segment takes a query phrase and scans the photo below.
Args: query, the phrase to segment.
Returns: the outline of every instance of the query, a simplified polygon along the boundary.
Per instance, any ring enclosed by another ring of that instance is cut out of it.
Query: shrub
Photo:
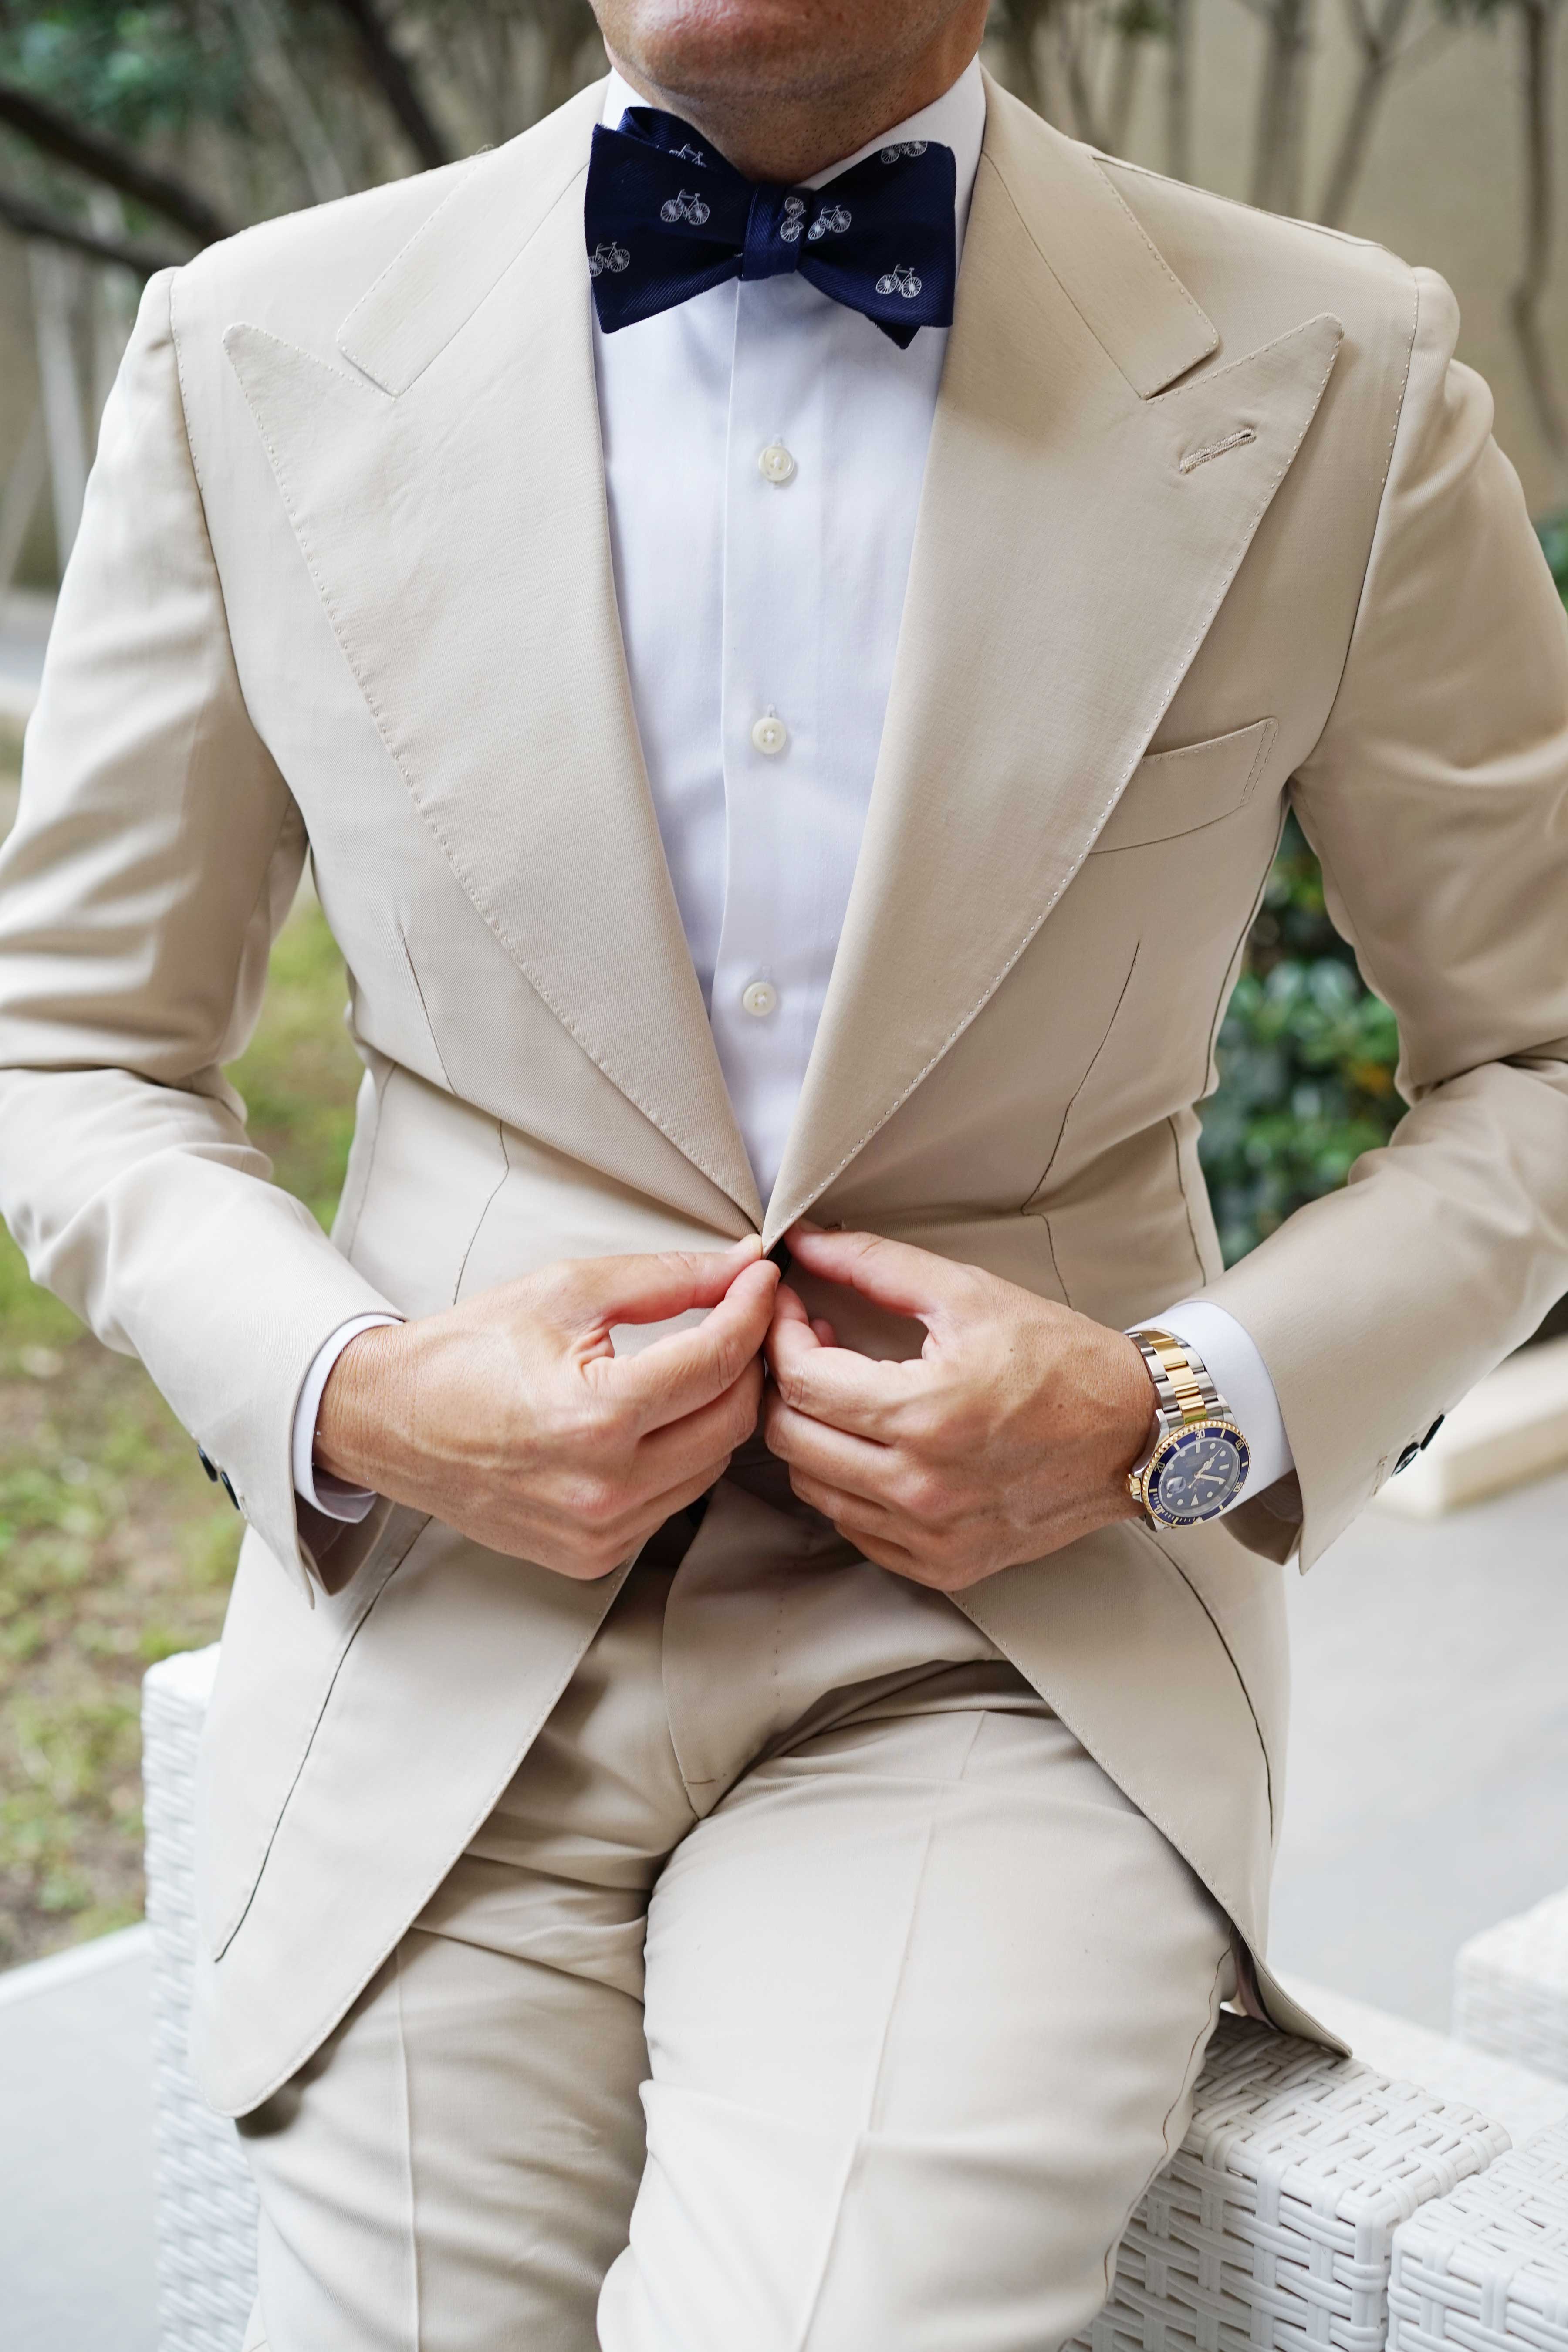
[[[1384,1142],[1405,1108],[1393,1086],[1399,1045],[1394,1013],[1361,981],[1351,951],[1328,919],[1319,864],[1292,816],[1287,824],[1248,947],[1246,965],[1217,1042],[1221,1085],[1204,1110],[1201,1152],[1227,1265],[1245,1255],[1302,1203],[1338,1188],[1358,1155]],[[1537,525],[1557,586],[1568,603],[1568,513]]]

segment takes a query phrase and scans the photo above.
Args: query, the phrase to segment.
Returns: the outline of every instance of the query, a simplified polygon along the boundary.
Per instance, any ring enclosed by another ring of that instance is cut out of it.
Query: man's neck
[[[662,88],[611,50],[609,58],[626,83],[648,103],[690,122],[748,179],[796,186],[933,103],[958,79],[974,54],[976,43],[960,31],[953,39],[939,45],[896,83],[883,77],[862,85],[842,83],[816,91],[768,90],[754,92],[673,90]]]

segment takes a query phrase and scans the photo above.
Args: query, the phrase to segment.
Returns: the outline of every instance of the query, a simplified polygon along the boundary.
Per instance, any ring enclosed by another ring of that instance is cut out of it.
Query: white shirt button
[[[759,470],[769,483],[778,487],[787,484],[794,477],[797,469],[795,459],[782,441],[774,440],[761,450],[758,458]]]
[[[766,1018],[775,1011],[779,1001],[777,989],[768,981],[759,980],[752,982],[742,991],[742,1004],[747,1013],[758,1019]]]
[[[768,756],[775,755],[783,751],[789,740],[788,731],[774,711],[771,709],[755,722],[751,731],[752,742],[757,751]]]

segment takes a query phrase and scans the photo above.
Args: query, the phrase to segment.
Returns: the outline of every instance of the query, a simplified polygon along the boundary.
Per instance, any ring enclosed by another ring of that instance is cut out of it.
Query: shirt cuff
[[[1293,1470],[1294,1461],[1274,1385],[1257,1345],[1243,1326],[1228,1311],[1207,1300],[1189,1297],[1150,1320],[1197,1352],[1247,1441],[1251,1464],[1246,1480],[1226,1508],[1234,1509],[1244,1500],[1258,1496]]]
[[[310,1367],[297,1402],[292,1431],[292,1471],[294,1486],[300,1498],[328,1517],[356,1525],[367,1516],[377,1499],[374,1490],[359,1489],[315,1466],[313,1456],[316,1426],[325,1386],[337,1360],[348,1343],[364,1330],[396,1324],[400,1318],[371,1312],[341,1324],[319,1350]]]

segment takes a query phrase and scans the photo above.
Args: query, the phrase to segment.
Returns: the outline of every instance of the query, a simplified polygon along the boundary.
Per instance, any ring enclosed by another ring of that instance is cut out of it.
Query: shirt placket
[[[722,742],[727,833],[724,914],[712,992],[711,1024],[731,1097],[751,1145],[763,1197],[772,1187],[828,976],[821,951],[821,850],[813,815],[825,784],[821,646],[828,587],[823,577],[826,487],[824,438],[828,360],[822,319],[828,307],[798,279],[776,279],[740,286],[728,428],[723,562]]]

